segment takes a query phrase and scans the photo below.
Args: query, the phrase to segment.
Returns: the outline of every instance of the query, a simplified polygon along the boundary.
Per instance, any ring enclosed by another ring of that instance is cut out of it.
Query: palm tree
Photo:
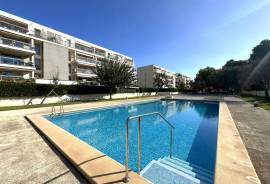
[[[97,82],[99,82],[101,86],[102,85],[108,87],[110,91],[110,99],[112,99],[112,94],[114,89],[123,87],[127,87],[133,84],[134,81],[136,80],[135,71],[133,67],[124,62],[116,61],[108,59],[103,59],[103,61],[94,68],[93,71],[97,76]]]

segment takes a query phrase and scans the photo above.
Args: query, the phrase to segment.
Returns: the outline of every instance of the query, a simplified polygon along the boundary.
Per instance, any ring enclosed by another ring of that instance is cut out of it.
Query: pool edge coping
[[[84,142],[78,138],[74,136],[65,130],[59,127],[43,117],[41,114],[37,114],[33,115],[26,115],[25,118],[46,137],[53,146],[62,153],[64,157],[70,161],[75,168],[79,170],[90,183],[107,183],[114,182],[121,183],[125,175],[125,167],[121,164],[115,160],[93,147]],[[129,175],[130,179],[129,183],[135,183],[150,184],[152,183],[145,178],[132,171],[129,171]],[[76,144],[76,148],[72,146]]]
[[[253,183],[259,184],[261,183],[258,177],[250,158],[245,146],[241,138],[237,128],[225,101],[220,101],[219,106],[219,118],[218,123],[217,144],[215,170],[214,184],[226,184],[231,183],[244,184],[248,183],[255,184]]]

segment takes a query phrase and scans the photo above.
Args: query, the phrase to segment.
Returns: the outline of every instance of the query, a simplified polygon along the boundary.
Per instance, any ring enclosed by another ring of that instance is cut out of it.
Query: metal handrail
[[[54,93],[60,100],[60,101],[56,103],[57,104],[52,106],[52,108],[51,117],[60,116],[64,114],[64,108],[63,104],[64,102],[58,95],[54,90],[55,88],[56,90],[57,85],[52,91],[51,90],[49,94],[48,92],[48,96],[52,93]],[[60,105],[59,106],[59,113],[56,112],[55,107],[57,105]]]
[[[52,106],[51,118],[52,117],[60,116],[64,114],[64,108],[63,104],[58,102],[57,105],[59,105],[59,113],[56,112],[55,105]]]
[[[138,118],[138,173],[140,176],[140,136],[141,134],[140,129],[141,117],[149,116],[154,115],[159,115],[170,127],[170,159],[172,156],[172,129],[176,128],[160,113],[158,112],[153,112],[151,113],[147,113],[139,115],[133,116],[131,116],[127,118],[125,128],[126,126],[126,149],[125,153],[126,158],[125,163],[125,176],[123,180],[126,184],[129,180],[128,173],[128,161],[129,157],[128,150],[129,152],[128,134],[128,130],[129,120],[136,119]]]

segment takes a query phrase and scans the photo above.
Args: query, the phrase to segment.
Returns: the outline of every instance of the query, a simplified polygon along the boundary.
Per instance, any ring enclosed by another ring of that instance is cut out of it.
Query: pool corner
[[[80,140],[66,131],[60,128],[44,118],[43,118],[41,114],[36,115],[28,115],[24,117],[57,148],[73,165],[77,169],[82,173],[89,182],[94,183],[112,183],[116,182],[119,183],[123,183],[123,179],[125,175],[125,167],[121,164],[89,145]],[[130,179],[129,183],[133,183],[150,184],[151,182],[134,172],[130,170],[129,175]],[[76,144],[76,147],[72,146]]]

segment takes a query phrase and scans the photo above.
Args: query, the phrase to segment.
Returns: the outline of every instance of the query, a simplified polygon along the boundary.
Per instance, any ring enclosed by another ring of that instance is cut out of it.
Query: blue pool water
[[[149,102],[129,104],[118,106],[66,113],[61,117],[54,118],[47,116],[44,117],[82,140],[121,163],[125,164],[125,122],[128,116],[152,112],[159,112],[165,116],[175,127],[173,131],[173,156],[187,161],[212,171],[214,171],[215,160],[216,156],[216,150],[218,118],[218,103],[208,103],[200,101],[159,100]],[[141,166],[142,170],[150,161],[169,155],[169,150],[170,130],[168,125],[158,116],[150,116],[141,118]],[[129,166],[132,170],[137,171],[137,120],[131,120],[129,126]]]

